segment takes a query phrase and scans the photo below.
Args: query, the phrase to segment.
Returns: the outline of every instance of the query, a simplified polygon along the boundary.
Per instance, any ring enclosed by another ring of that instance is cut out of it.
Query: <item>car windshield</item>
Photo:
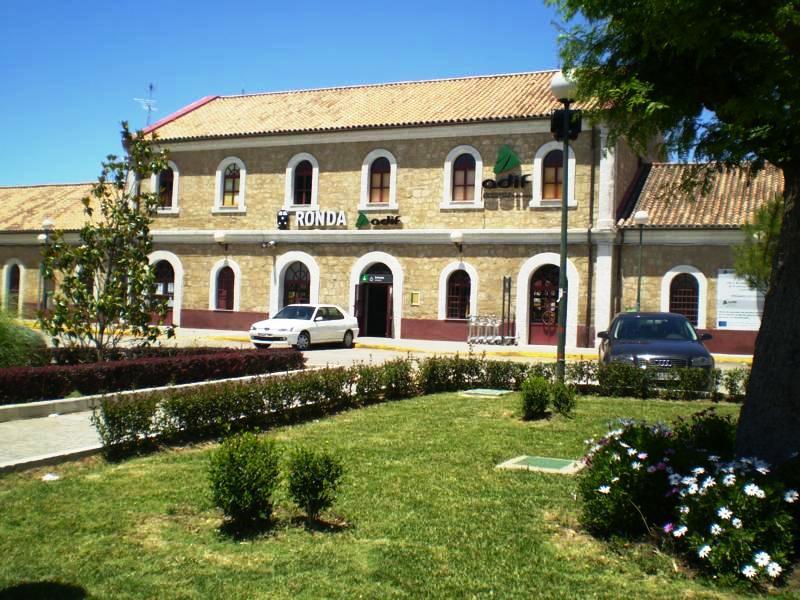
[[[315,308],[311,306],[303,306],[291,305],[283,308],[271,318],[278,319],[307,320],[310,320],[314,312]]]
[[[616,322],[612,331],[612,338],[619,340],[660,340],[697,341],[697,336],[692,326],[685,318],[673,316],[630,316],[621,316]]]

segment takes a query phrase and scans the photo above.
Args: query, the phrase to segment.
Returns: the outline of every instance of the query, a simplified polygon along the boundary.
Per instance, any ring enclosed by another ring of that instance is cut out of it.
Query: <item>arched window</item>
[[[469,275],[465,270],[460,269],[455,271],[449,276],[447,286],[447,306],[446,315],[448,319],[465,319],[469,317],[471,282]]]
[[[283,297],[283,306],[291,304],[305,304],[310,303],[310,276],[308,268],[301,262],[297,261],[290,264],[286,269],[284,274]]]
[[[20,288],[21,271],[18,264],[11,264],[8,268],[5,307],[13,314],[17,313],[19,304]]]
[[[453,164],[452,202],[470,202],[474,201],[475,174],[475,158],[469,154],[460,154]]]
[[[555,150],[548,153],[542,161],[542,199],[547,200],[560,200],[562,197],[563,181],[563,152],[560,150]]]
[[[155,295],[161,297],[166,298],[168,307],[173,308],[175,289],[174,290],[175,281],[175,274],[172,266],[167,260],[160,260],[155,267]]]
[[[688,273],[680,273],[673,278],[670,284],[669,299],[669,312],[681,314],[685,316],[694,326],[698,326],[699,298],[699,288],[697,278]]]
[[[385,157],[378,157],[372,164],[370,168],[370,188],[369,203],[388,203],[390,200],[390,178],[391,166],[389,160]]]
[[[169,209],[173,207],[173,197],[174,175],[172,168],[168,167],[160,172],[157,179],[158,183],[158,208],[165,209]]]
[[[222,207],[236,207],[238,204],[240,189],[240,170],[237,164],[234,163],[227,166],[224,172],[223,179],[222,202]]]
[[[224,266],[217,272],[216,299],[216,310],[234,310],[234,304],[235,276],[233,269],[229,266]]]
[[[303,160],[294,168],[294,198],[293,200],[295,205],[308,205],[312,204],[313,183],[313,168],[311,162],[307,160]]]

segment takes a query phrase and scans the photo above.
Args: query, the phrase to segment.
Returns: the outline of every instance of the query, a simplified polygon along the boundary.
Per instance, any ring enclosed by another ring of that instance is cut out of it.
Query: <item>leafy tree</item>
[[[782,170],[784,177],[784,211],[749,384],[739,423],[737,450],[743,454],[754,454],[773,461],[782,461],[800,450],[800,378],[796,374],[800,337],[796,302],[800,295],[800,65],[800,2],[793,0],[655,0],[636,2],[627,0],[550,0],[570,24],[561,37],[561,52],[564,66],[577,79],[579,99],[592,99],[596,117],[618,135],[623,135],[642,151],[654,139],[663,139],[663,150],[702,161],[711,161],[719,169],[745,165],[758,169],[767,160]]]
[[[783,209],[783,198],[779,195],[756,211],[753,222],[744,225],[745,239],[743,244],[733,248],[734,260],[734,267],[737,275],[745,279],[750,286],[764,293],[768,291],[772,267],[780,234]]]
[[[147,259],[153,247],[149,227],[158,202],[157,194],[141,192],[139,183],[143,179],[166,168],[166,154],[155,150],[152,142],[139,133],[133,135],[123,121],[122,143],[127,155],[123,159],[110,154],[102,165],[102,171],[89,196],[82,200],[87,220],[79,232],[77,242],[71,240],[61,231],[54,231],[51,244],[44,248],[44,278],[58,278],[59,284],[50,309],[39,314],[39,322],[43,330],[52,337],[53,343],[95,348],[98,360],[102,360],[105,351],[118,345],[125,335],[140,345],[150,345],[163,333],[152,321],[163,322],[167,308],[165,300],[155,295],[155,274]],[[170,327],[167,331],[168,338],[175,334]]]

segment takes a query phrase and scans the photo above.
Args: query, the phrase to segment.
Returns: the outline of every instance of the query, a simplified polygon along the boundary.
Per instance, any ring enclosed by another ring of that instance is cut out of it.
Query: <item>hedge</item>
[[[302,354],[292,349],[248,350],[215,351],[211,353],[178,355],[73,365],[50,365],[42,367],[14,367],[0,370],[0,404],[18,403],[65,397],[75,392],[86,395],[193,382],[298,369],[303,368],[304,360]]]
[[[232,348],[214,347],[175,347],[153,346],[143,346],[141,347],[119,347],[105,350],[103,362],[147,358],[158,358],[184,356],[192,356],[231,352]],[[84,347],[51,347],[46,349],[46,363],[65,365],[85,364],[98,362],[95,349]]]
[[[477,356],[456,357],[432,357],[422,360],[416,370],[412,359],[398,359],[379,365],[358,364],[348,368],[329,368],[277,377],[266,377],[244,382],[226,382],[195,388],[171,389],[132,396],[104,398],[92,418],[107,449],[128,450],[148,441],[198,439],[225,434],[233,430],[260,427],[327,415],[342,410],[379,402],[413,397],[420,393],[454,391],[475,387],[491,387],[518,390],[530,375],[553,381],[555,364],[490,361]],[[707,376],[694,372],[680,373],[663,389],[652,388],[650,380],[643,388],[640,368],[615,365],[605,366],[587,362],[569,364],[567,370],[567,382],[580,389],[612,393],[616,395],[632,395],[627,392],[663,395],[676,398],[706,397],[712,394],[707,387]],[[603,382],[599,387],[594,378]]]

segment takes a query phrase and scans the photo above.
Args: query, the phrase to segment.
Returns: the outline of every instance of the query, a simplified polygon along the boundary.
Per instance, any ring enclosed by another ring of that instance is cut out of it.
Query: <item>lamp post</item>
[[[563,140],[562,194],[560,248],[559,281],[557,354],[556,376],[558,381],[563,382],[565,377],[565,349],[566,343],[567,291],[566,263],[567,247],[568,203],[568,176],[569,142],[570,138],[575,139],[580,130],[580,126],[574,128],[573,114],[579,111],[569,110],[577,89],[575,83],[566,77],[560,70],[552,78],[550,83],[551,93],[564,107],[563,111],[556,111],[551,122],[551,130],[557,140]],[[561,123],[557,122],[560,115]]]
[[[649,220],[649,213],[645,210],[640,210],[635,213],[633,218],[634,222],[639,228],[639,241],[638,264],[637,290],[636,301],[636,312],[640,312],[641,308],[641,294],[642,272],[642,259],[643,237],[643,229]]]
[[[42,222],[42,227],[43,233],[40,233],[37,237],[38,242],[43,245],[45,252],[49,242],[49,236],[54,227],[54,222],[47,216]],[[47,303],[47,296],[45,270],[44,256],[40,268],[41,292],[39,307],[42,312],[46,309]]]

